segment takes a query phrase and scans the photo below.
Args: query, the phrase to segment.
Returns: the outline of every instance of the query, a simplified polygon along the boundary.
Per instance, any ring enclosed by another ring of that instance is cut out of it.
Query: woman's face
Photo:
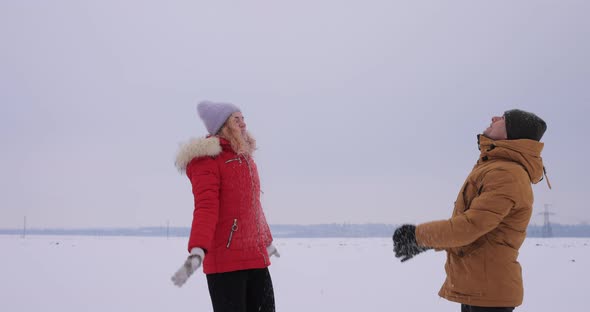
[[[227,126],[236,133],[241,133],[243,134],[246,130],[246,124],[243,116],[241,112],[235,112],[229,117],[226,123]]]

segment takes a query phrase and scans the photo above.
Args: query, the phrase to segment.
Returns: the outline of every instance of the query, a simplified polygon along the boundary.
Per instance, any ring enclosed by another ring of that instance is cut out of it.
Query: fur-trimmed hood
[[[222,150],[221,142],[219,138],[214,136],[210,136],[212,137],[190,139],[190,141],[186,143],[181,145],[177,154],[175,163],[176,167],[181,173],[185,172],[188,165],[194,158],[206,156],[216,156],[220,154]]]

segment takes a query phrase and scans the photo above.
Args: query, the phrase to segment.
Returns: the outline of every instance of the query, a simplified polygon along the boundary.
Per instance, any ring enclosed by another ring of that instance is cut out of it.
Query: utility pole
[[[549,217],[550,215],[554,215],[556,214],[549,211],[550,204],[545,204],[544,207],[545,208],[543,213],[539,213],[544,216],[544,223],[542,229],[542,237],[553,237],[552,229]]]
[[[167,241],[169,238],[169,220],[167,220],[166,235]]]
[[[26,216],[24,216],[23,229],[22,238],[24,239],[26,236]]]

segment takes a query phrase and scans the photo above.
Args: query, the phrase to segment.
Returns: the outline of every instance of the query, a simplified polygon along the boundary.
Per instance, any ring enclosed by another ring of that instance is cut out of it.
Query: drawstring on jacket
[[[549,181],[549,179],[547,175],[545,166],[543,166],[543,173],[545,177],[545,179],[550,190],[551,189],[552,189],[551,185]]]

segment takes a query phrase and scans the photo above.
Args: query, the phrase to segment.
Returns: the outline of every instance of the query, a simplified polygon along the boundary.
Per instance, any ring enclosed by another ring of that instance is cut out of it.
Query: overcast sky
[[[391,223],[420,222],[448,218],[461,185],[477,159],[476,135],[489,125],[491,117],[514,107],[532,111],[548,121],[543,158],[554,190],[549,190],[544,180],[535,186],[535,209],[532,223],[541,224],[544,204],[551,204],[552,221],[575,224],[590,221],[590,209],[587,198],[589,170],[586,136],[590,106],[590,1],[403,1],[381,0],[353,1],[196,1],[114,0],[92,1],[67,0],[45,1],[0,1],[0,228],[21,228],[25,215],[29,227],[163,226],[191,226],[193,200],[189,180],[177,172],[173,163],[180,143],[207,134],[195,111],[197,102],[204,99],[232,102],[241,107],[249,128],[260,144],[256,156],[262,181],[263,205],[271,224],[362,223]]]

